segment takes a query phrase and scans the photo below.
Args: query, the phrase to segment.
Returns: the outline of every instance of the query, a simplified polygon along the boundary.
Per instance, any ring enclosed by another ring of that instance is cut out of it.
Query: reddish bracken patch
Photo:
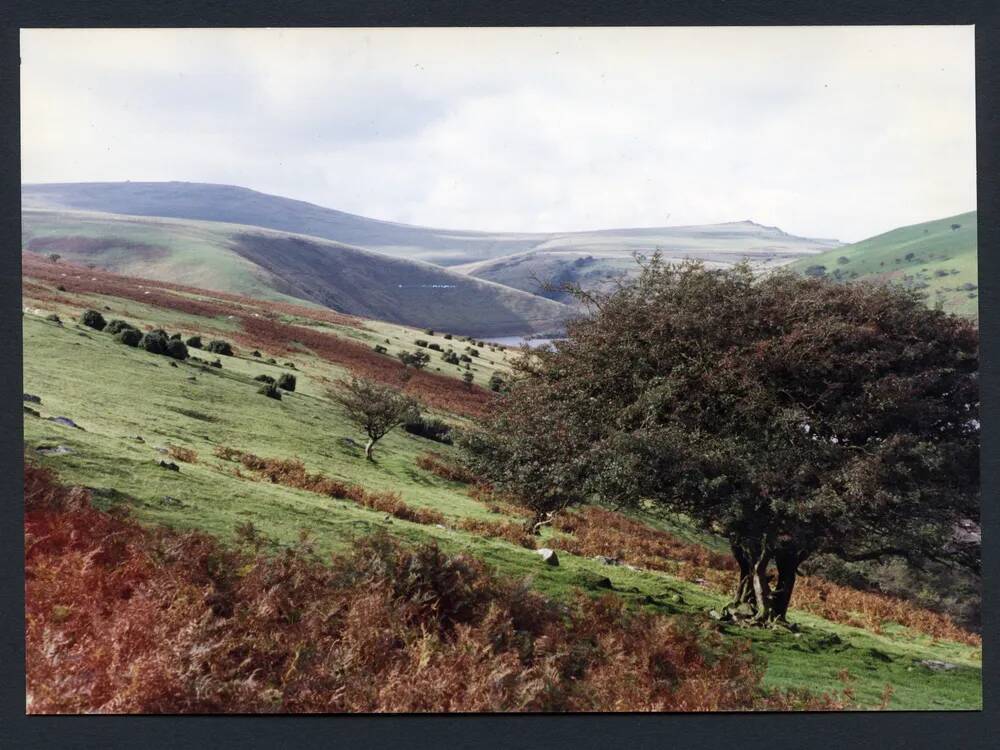
[[[145,528],[128,518],[95,511],[84,492],[60,487],[49,473],[28,465],[25,473],[26,667],[28,713],[224,713],[556,711],[712,711],[845,708],[841,699],[762,689],[763,667],[743,640],[723,640],[717,633],[674,618],[630,611],[613,595],[558,606],[519,582],[496,576],[474,557],[446,555],[432,544],[405,550],[384,536],[368,537],[329,566],[316,558],[306,536],[296,548],[272,555],[260,553],[261,536],[251,527],[242,527],[240,547],[225,547],[208,535]]]
[[[23,276],[65,286],[73,293],[99,294],[117,297],[203,317],[233,317],[240,321],[242,331],[231,338],[247,348],[265,349],[278,354],[296,354],[303,346],[325,361],[345,367],[356,375],[395,385],[403,385],[405,368],[396,360],[376,353],[366,345],[322,331],[282,322],[275,319],[279,314],[293,315],[317,321],[363,328],[359,319],[331,311],[257,300],[243,296],[157,281],[122,276],[95,269],[87,269],[62,262],[54,263],[25,252],[22,256]],[[404,389],[429,406],[470,416],[482,416],[494,399],[492,392],[478,387],[470,388],[456,379],[421,370],[406,380]],[[41,288],[34,284],[31,291],[32,298],[70,305],[77,304],[79,300]]]

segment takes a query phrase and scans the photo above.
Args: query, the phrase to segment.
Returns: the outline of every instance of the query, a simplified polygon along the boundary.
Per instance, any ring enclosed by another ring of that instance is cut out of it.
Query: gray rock
[[[918,661],[918,664],[927,668],[933,671],[948,671],[957,669],[959,665],[939,660],[928,659],[930,660],[922,660]]]
[[[168,495],[164,495],[160,501],[162,505],[173,507],[183,507],[184,503],[178,499]]]
[[[553,549],[547,548],[541,548],[535,551],[541,558],[544,563],[551,566],[559,566],[559,561],[556,553]]]
[[[56,416],[47,418],[48,420],[60,425],[82,430],[83,428],[76,424],[73,420],[63,416]]]
[[[145,442],[144,438],[140,435],[135,435],[130,437],[137,442],[141,443],[145,443]]]
[[[23,402],[41,404],[41,399],[39,396],[24,392],[23,395]]]
[[[154,450],[162,454],[168,454],[169,450],[165,447],[161,446],[156,446],[155,445]]]
[[[598,555],[592,558],[606,565],[616,566],[621,565],[621,562],[616,558],[609,557],[601,555]]]
[[[63,455],[73,453],[73,450],[62,444],[53,446],[49,445],[41,445],[36,448],[37,452],[43,455],[51,456],[52,455]]]
[[[707,612],[709,617],[714,620],[723,620],[723,614],[715,609],[711,609]]]

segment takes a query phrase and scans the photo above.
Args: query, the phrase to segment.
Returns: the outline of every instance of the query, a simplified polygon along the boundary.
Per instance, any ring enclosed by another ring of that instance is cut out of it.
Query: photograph
[[[20,28],[19,78],[21,358],[23,449],[24,714],[537,714],[819,712],[982,712],[984,700],[975,26],[974,25]]]

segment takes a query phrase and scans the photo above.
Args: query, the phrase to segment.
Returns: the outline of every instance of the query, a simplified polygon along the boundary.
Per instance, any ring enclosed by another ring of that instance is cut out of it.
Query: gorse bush
[[[165,354],[170,357],[177,360],[185,360],[188,356],[188,350],[184,343],[179,339],[170,338],[166,345]]]
[[[139,343],[139,347],[153,354],[165,354],[167,350],[167,346],[168,338],[165,331],[161,329],[155,329],[145,333]]]
[[[103,316],[100,312],[93,310],[87,310],[81,315],[80,322],[84,325],[99,331],[103,330],[106,326],[106,322]]]
[[[426,418],[420,415],[418,415],[404,423],[403,427],[405,431],[411,434],[444,444],[450,445],[454,442],[451,433],[451,426],[442,420],[435,418]]]
[[[138,347],[143,338],[143,334],[138,329],[132,328],[123,328],[115,336],[115,340],[130,347]]]
[[[275,384],[267,383],[258,390],[258,393],[265,395],[272,399],[281,400],[282,396],[281,392]]]
[[[94,510],[85,491],[60,488],[46,470],[25,466],[26,601],[26,672],[29,713],[201,713],[499,711],[691,711],[845,707],[835,700],[762,689],[763,668],[742,640],[723,641],[717,634],[677,619],[630,611],[614,596],[557,604],[529,590],[523,583],[500,577],[473,557],[447,555],[432,544],[406,550],[382,535],[365,537],[329,566],[316,559],[305,537],[296,548],[271,556],[260,553],[261,536],[245,524],[238,535],[239,546],[225,547],[207,534],[145,528],[134,521]]]
[[[295,391],[297,381],[295,375],[288,373],[282,373],[277,381],[277,387],[290,392]]]
[[[223,340],[212,340],[205,348],[207,352],[224,355],[233,356],[233,351],[232,346],[230,343]]]
[[[104,330],[105,332],[113,335],[118,333],[123,330],[130,329],[138,330],[136,326],[122,319],[114,319],[109,322]]]
[[[195,335],[187,339],[186,345],[191,348],[200,349],[203,347],[202,340],[201,336]]]
[[[269,384],[275,384],[275,378],[269,375],[265,374],[261,374],[256,376],[253,380]]]

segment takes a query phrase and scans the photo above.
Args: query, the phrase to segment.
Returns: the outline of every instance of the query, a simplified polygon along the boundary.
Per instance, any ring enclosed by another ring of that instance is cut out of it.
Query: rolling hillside
[[[382,531],[406,546],[432,541],[448,554],[466,554],[552,599],[570,604],[576,596],[609,597],[627,610],[670,618],[685,632],[698,631],[722,645],[751,649],[763,671],[763,687],[839,695],[847,686],[860,708],[979,710],[982,706],[982,640],[937,614],[880,594],[849,589],[813,576],[800,576],[791,614],[795,629],[746,628],[710,617],[729,600],[734,576],[726,542],[677,519],[621,514],[590,505],[567,513],[568,524],[542,528],[540,538],[523,539],[524,509],[487,494],[464,478],[435,471],[435,465],[456,460],[458,448],[398,429],[380,441],[377,464],[364,459],[364,435],[327,391],[339,379],[354,373],[398,384],[401,367],[393,352],[425,333],[341,316],[321,308],[252,299],[51,262],[31,253],[23,255],[24,439],[26,461],[55,471],[61,483],[86,487],[100,510],[125,509],[141,524],[202,532],[238,544],[241,529],[252,529],[265,554],[277,556],[310,533],[318,560],[350,548],[353,541]],[[476,381],[469,389],[440,356],[403,386],[428,415],[456,426],[479,414],[495,395],[482,387],[490,371],[507,372],[507,352],[484,352],[470,368]],[[191,349],[190,354],[217,360],[177,360],[125,345],[111,334],[80,324],[81,313],[89,307],[147,330],[155,328],[233,342],[232,356]],[[78,665],[75,642],[61,635],[78,621],[71,605],[37,606],[50,638],[47,654]],[[261,395],[258,378],[291,372],[298,386],[278,400]],[[558,549],[559,565],[543,564],[536,547]],[[292,471],[266,476],[255,468],[269,463]],[[434,335],[433,342],[462,351],[462,342]],[[392,337],[391,351],[380,355],[372,346]],[[620,565],[603,556],[620,547],[625,557]],[[257,673],[248,668],[234,677],[252,682]],[[321,481],[338,490],[319,492],[309,481]]]
[[[23,244],[27,251],[44,255],[58,254],[69,261],[127,274],[273,300],[304,300],[353,315],[483,337],[510,336],[558,331],[570,312],[565,306],[530,294],[465,276],[424,262],[395,258],[327,240],[235,224],[78,212],[25,209],[22,214]]]
[[[947,311],[970,317],[978,317],[977,212],[972,212],[904,227],[846,246],[794,262],[788,267],[801,273],[829,276],[844,281],[867,279],[901,284],[921,290],[927,295],[928,304],[940,304]]]
[[[534,293],[537,286],[526,281],[537,262],[539,270],[547,272],[551,262],[572,264],[579,257],[599,258],[598,264],[616,270],[634,249],[647,254],[658,248],[671,257],[698,257],[707,261],[732,262],[735,257],[747,257],[756,262],[773,263],[838,246],[839,242],[792,237],[777,229],[746,222],[703,226],[617,229],[561,233],[499,233],[429,228],[372,219],[234,186],[181,182],[123,183],[23,184],[22,203],[25,208],[96,211],[119,214],[214,221],[256,226],[328,239],[398,257],[422,260],[449,267],[517,255],[517,260],[501,260],[503,270],[515,263],[520,270],[513,274],[498,269],[496,279],[488,268],[463,268],[481,278],[506,283],[500,277],[514,279],[517,287]],[[527,259],[519,256],[530,251],[544,253]]]
[[[699,260],[710,266],[727,265],[744,260],[763,268],[775,267],[840,245],[837,241],[808,239],[790,235],[775,227],[763,226],[750,221],[714,225],[624,230],[612,230],[554,236],[529,251],[499,258],[456,266],[455,270],[480,278],[567,302],[567,295],[542,289],[539,282],[578,284],[585,288],[599,287],[613,279],[636,275],[637,268],[632,253],[650,254],[659,250],[666,261]]]

